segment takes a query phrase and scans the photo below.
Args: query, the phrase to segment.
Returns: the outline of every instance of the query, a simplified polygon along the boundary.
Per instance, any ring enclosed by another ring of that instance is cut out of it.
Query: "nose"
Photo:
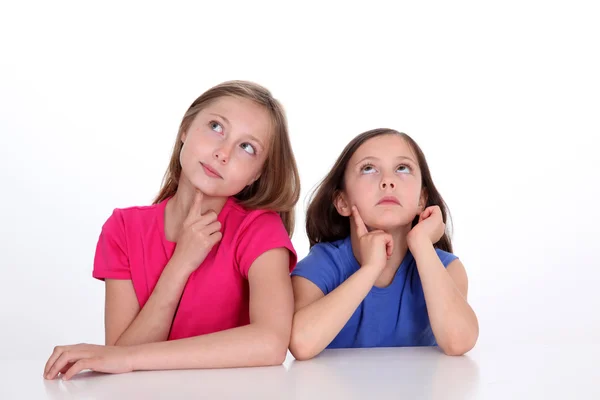
[[[395,183],[389,178],[385,177],[381,180],[380,184],[380,188],[383,190],[386,189],[394,189],[395,187]]]
[[[230,153],[230,149],[229,148],[225,146],[221,146],[214,151],[213,156],[216,161],[222,164],[226,164],[228,161]]]

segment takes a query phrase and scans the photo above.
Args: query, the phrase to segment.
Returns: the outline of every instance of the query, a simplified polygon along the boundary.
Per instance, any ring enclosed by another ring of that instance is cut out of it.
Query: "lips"
[[[222,179],[222,176],[213,168],[210,165],[200,162],[206,174],[209,176]]]
[[[381,198],[377,204],[380,205],[400,205],[400,203],[398,199],[394,196],[385,196]]]

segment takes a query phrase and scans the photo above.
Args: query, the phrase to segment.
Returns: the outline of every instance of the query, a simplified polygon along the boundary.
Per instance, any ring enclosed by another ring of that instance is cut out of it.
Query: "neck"
[[[193,203],[196,189],[183,175],[180,179],[177,191],[170,201],[167,204],[165,212],[165,235],[168,240],[172,241],[176,241],[180,234],[183,223],[186,218]],[[201,209],[203,214],[209,211],[213,211],[217,214],[220,213],[228,197],[214,197],[203,194]]]

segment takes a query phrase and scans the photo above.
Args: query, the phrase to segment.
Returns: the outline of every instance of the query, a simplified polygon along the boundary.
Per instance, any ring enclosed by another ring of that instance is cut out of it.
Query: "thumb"
[[[388,236],[386,242],[386,253],[388,258],[390,258],[392,256],[394,244],[393,239],[391,236]]]

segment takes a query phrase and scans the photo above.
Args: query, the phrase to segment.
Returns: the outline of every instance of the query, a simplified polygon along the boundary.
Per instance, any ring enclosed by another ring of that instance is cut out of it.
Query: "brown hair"
[[[346,238],[350,235],[350,222],[349,217],[340,216],[334,205],[334,200],[338,193],[345,189],[344,174],[350,158],[363,143],[372,138],[383,135],[398,135],[406,141],[415,153],[422,177],[421,184],[427,195],[426,207],[436,205],[440,207],[444,223],[446,223],[449,211],[442,197],[434,185],[426,159],[422,151],[415,141],[407,134],[390,129],[381,128],[368,131],[357,136],[347,145],[338,158],[331,170],[312,193],[306,215],[306,230],[309,241],[311,247],[320,242],[330,242]],[[446,231],[442,237],[434,246],[445,251],[452,252],[452,244],[449,236]],[[412,223],[413,228],[418,221],[419,216],[416,216]]]
[[[278,212],[290,237],[293,235],[295,220],[295,206],[300,196],[300,181],[296,162],[289,138],[287,122],[284,109],[280,102],[273,97],[269,90],[253,82],[235,80],[222,83],[209,89],[194,101],[185,113],[179,128],[169,165],[163,179],[162,186],[159,193],[155,199],[154,204],[158,203],[176,194],[181,173],[180,154],[183,144],[181,139],[198,113],[219,98],[226,96],[232,96],[251,100],[264,107],[270,114],[273,129],[273,133],[267,157],[260,177],[251,185],[247,187],[233,197],[239,200],[241,205],[249,209],[268,209]]]

